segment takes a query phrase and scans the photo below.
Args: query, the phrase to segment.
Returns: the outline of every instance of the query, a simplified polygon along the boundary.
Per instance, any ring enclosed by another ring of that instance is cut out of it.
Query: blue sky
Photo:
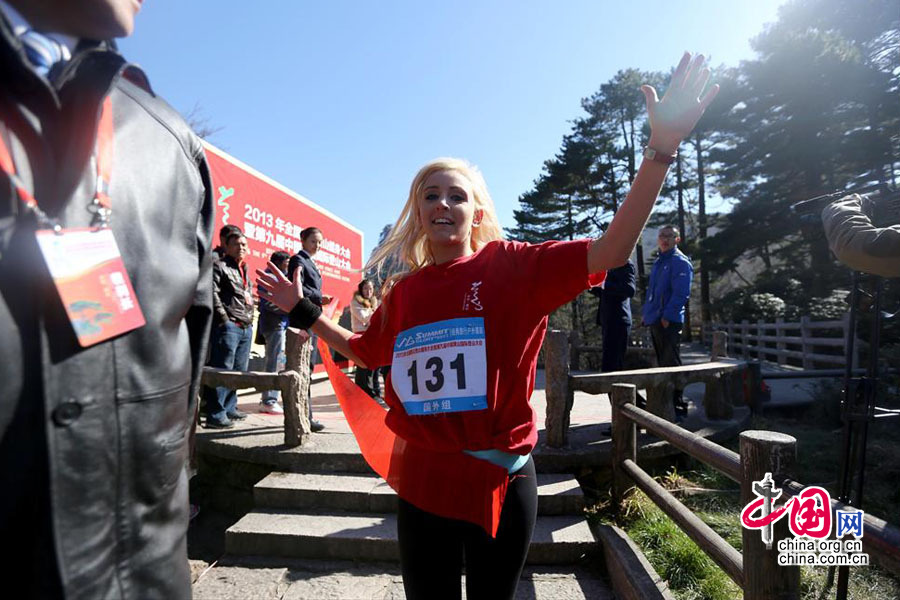
[[[732,66],[753,56],[748,40],[776,18],[781,0],[705,0],[617,2],[595,0],[559,1],[363,2],[147,0],[138,17],[135,34],[119,44],[124,55],[145,68],[156,91],[183,113],[198,105],[211,125],[224,128],[209,140],[239,159],[349,221],[365,233],[365,257],[369,255],[381,229],[398,215],[413,175],[422,164],[436,156],[461,156],[482,168],[503,226],[513,226],[518,196],[530,188],[543,163],[556,152],[573,119],[581,114],[580,103],[621,68],[664,70],[674,65],[684,49],[711,54],[713,63]]]

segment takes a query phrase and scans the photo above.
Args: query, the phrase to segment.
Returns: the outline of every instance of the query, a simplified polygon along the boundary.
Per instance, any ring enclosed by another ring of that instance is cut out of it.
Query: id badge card
[[[40,230],[36,232],[37,241],[54,283],[81,346],[88,347],[144,325],[145,320],[125,268],[111,229],[84,228],[64,230],[60,233],[49,230]]]
[[[418,326],[401,332],[395,342],[392,362],[391,379],[394,390],[409,415],[423,415],[480,410],[487,409],[485,331],[483,318],[458,318]]]

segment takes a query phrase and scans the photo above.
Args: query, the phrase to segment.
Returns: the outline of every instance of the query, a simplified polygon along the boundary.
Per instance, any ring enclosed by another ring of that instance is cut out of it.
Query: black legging
[[[398,510],[398,532],[404,589],[408,600],[457,599],[461,597],[461,570],[465,554],[467,599],[471,600],[488,599],[492,600],[513,599],[531,540],[537,513],[537,490],[535,469],[533,459],[529,458],[528,462],[510,478],[496,538],[492,539],[482,528],[472,523],[440,517],[421,510],[400,498]]]

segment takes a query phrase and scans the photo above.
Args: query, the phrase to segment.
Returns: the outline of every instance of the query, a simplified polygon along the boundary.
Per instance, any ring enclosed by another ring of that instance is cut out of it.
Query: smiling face
[[[421,193],[417,200],[417,217],[428,241],[436,264],[474,253],[471,244],[472,229],[479,226],[484,212],[476,208],[476,201],[471,182],[459,172],[451,170],[443,170],[432,173],[425,179]]]

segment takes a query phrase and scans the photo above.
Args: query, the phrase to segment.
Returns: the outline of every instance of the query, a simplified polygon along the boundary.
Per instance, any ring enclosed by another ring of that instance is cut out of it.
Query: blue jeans
[[[217,368],[239,371],[247,371],[252,339],[252,327],[243,328],[230,321],[222,325],[214,326],[211,336],[211,344],[209,366]],[[203,391],[206,408],[207,419],[222,421],[226,419],[227,415],[235,410],[237,403],[237,395],[234,389],[223,387],[212,388],[204,387]]]
[[[275,373],[284,368],[286,328],[279,327],[273,330],[264,332],[263,336],[265,340],[265,371]],[[275,404],[278,400],[281,393],[277,390],[265,390],[262,394],[262,402],[266,404]]]

